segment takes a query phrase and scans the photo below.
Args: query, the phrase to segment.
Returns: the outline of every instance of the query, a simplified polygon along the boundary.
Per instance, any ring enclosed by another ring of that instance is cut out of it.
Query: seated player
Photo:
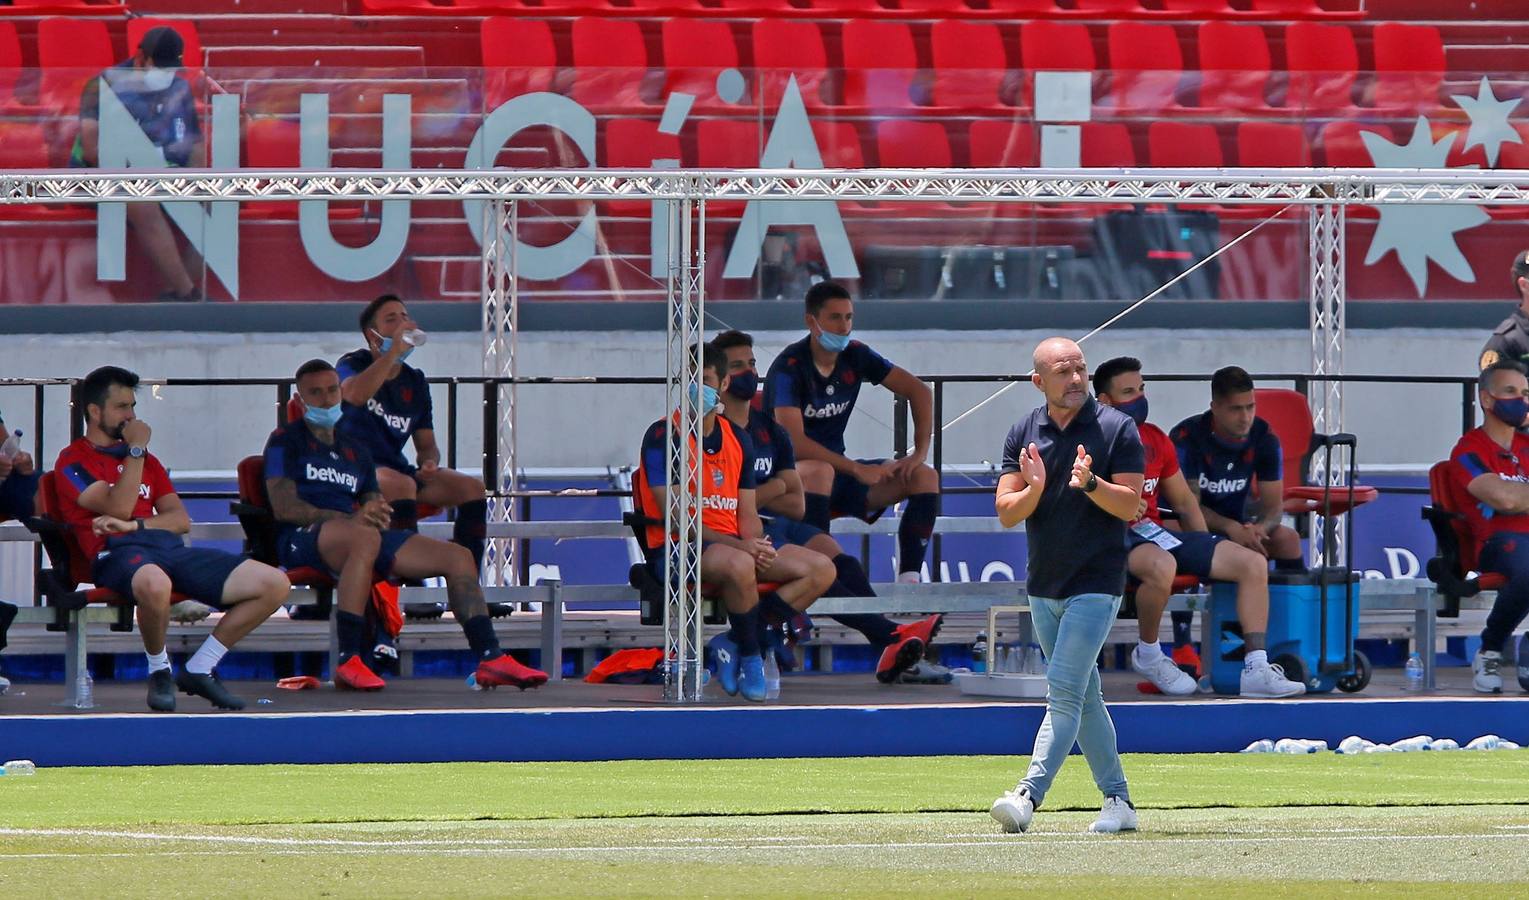
[[[13,455],[0,451],[0,519],[24,519],[34,514],[35,498],[41,476],[36,470],[35,462],[29,453],[17,446]],[[5,442],[12,433],[0,417],[0,443]]]
[[[759,382],[751,335],[731,329],[718,335],[711,344],[726,355],[728,386],[721,396],[727,419],[745,431],[754,445],[755,499],[763,524],[764,534],[778,550],[789,544],[804,547],[831,560],[837,577],[824,596],[876,596],[859,561],[845,552],[832,536],[800,520],[805,510],[804,494],[789,436],[773,418],[751,407]],[[873,647],[881,650],[875,674],[884,684],[899,680],[915,683],[948,683],[953,679],[949,670],[922,657],[939,628],[943,617],[936,615],[900,626],[884,616],[872,614],[849,614],[830,617],[862,634]]]
[[[135,415],[137,374],[108,365],[92,371],[79,386],[86,419],[85,435],[65,447],[55,462],[58,515],[72,531],[82,552],[93,559],[93,582],[134,600],[149,671],[147,702],[152,711],[174,711],[177,690],[209,700],[219,708],[240,710],[246,703],[225,688],[214,672],[225,653],[277,609],[292,587],[284,574],[273,567],[231,553],[185,546],[182,536],[190,530],[190,519],[164,467],[148,450],[152,429]],[[173,676],[165,642],[172,592],[179,592],[226,610],[219,623],[179,674]]]
[[[1266,644],[1269,597],[1267,560],[1258,553],[1206,531],[1204,518],[1182,474],[1173,444],[1161,430],[1147,421],[1148,401],[1138,359],[1123,357],[1107,360],[1094,373],[1094,386],[1098,401],[1129,415],[1137,424],[1146,459],[1140,516],[1128,527],[1128,573],[1140,582],[1136,595],[1139,641],[1131,657],[1132,668],[1165,694],[1182,696],[1194,693],[1198,683],[1161,650],[1157,638],[1176,573],[1237,583],[1237,611],[1247,652],[1240,681],[1240,696],[1270,698],[1303,694],[1305,685],[1285,678],[1280,667],[1268,663]],[[1177,530],[1165,530],[1158,497],[1164,498],[1178,514]]]
[[[1462,436],[1451,452],[1453,475],[1477,502],[1463,510],[1471,537],[1480,545],[1478,568],[1505,576],[1507,581],[1498,591],[1481,636],[1481,645],[1472,662],[1474,690],[1481,693],[1502,693],[1500,669],[1504,647],[1529,610],[1529,438],[1519,429],[1529,421],[1529,368],[1515,359],[1498,359],[1481,372],[1477,398],[1484,413],[1483,424]]]
[[[359,322],[367,347],[346,354],[337,363],[346,412],[339,427],[368,451],[377,464],[377,482],[393,509],[393,527],[408,530],[416,529],[419,503],[456,510],[452,541],[468,549],[481,572],[487,508],[483,481],[440,465],[441,453],[434,434],[432,400],[425,374],[405,362],[416,349],[404,336],[420,332],[399,297],[389,294],[376,298],[363,309]],[[408,462],[403,449],[412,441],[417,465]],[[438,606],[410,612],[438,614]]]
[[[932,391],[914,376],[850,337],[855,307],[846,288],[826,280],[808,289],[805,301],[808,336],[784,349],[769,367],[763,401],[764,410],[783,426],[791,439],[805,493],[805,523],[828,533],[831,518],[847,516],[873,522],[890,506],[907,499],[898,534],[898,581],[918,582],[937,514],[939,475],[926,464],[932,435]],[[883,385],[909,402],[914,423],[914,447],[902,459],[851,459],[845,455],[845,430],[863,382]]]
[[[728,388],[726,356],[709,344],[704,349],[701,396],[695,398],[702,412],[703,495],[701,499],[702,553],[699,566],[701,580],[720,586],[731,629],[710,641],[720,685],[726,693],[757,701],[765,699],[761,610],[790,616],[809,607],[835,580],[834,566],[827,558],[801,547],[785,545],[778,550],[764,535],[756,507],[753,448],[747,433],[721,415],[720,393]],[[662,523],[669,486],[666,443],[671,419],[667,417],[650,425],[644,433],[633,499],[639,514],[657,523],[648,525],[643,543],[650,567],[661,582],[666,577],[665,540]],[[761,581],[778,583],[777,591],[761,595],[757,587]]]
[[[295,376],[297,393],[305,409],[304,418],[274,430],[264,449],[266,485],[274,517],[283,527],[278,539],[279,561],[288,568],[309,566],[326,570],[338,579],[336,625],[341,660],[335,670],[336,687],[376,691],[386,684],[361,659],[365,641],[364,612],[374,578],[421,579],[443,575],[451,608],[478,662],[475,679],[480,686],[514,685],[523,689],[542,685],[548,678],[543,672],[522,665],[500,647],[487,610],[474,559],[464,547],[390,527],[391,511],[377,485],[376,466],[363,444],[336,429],[342,414],[340,381],[336,370],[324,360],[311,360],[300,367]]]
[[[1211,531],[1274,561],[1277,571],[1305,571],[1300,538],[1293,529],[1282,524],[1284,492],[1280,441],[1264,420],[1257,417],[1254,384],[1247,372],[1234,365],[1215,371],[1211,384],[1212,400],[1208,412],[1188,418],[1173,428],[1169,435],[1177,449],[1180,466]],[[1257,500],[1249,503],[1256,484]]]

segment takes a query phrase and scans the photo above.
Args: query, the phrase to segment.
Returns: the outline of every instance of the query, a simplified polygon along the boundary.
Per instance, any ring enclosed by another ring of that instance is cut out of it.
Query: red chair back
[[[1477,568],[1480,544],[1469,528],[1469,521],[1465,516],[1465,511],[1477,501],[1463,489],[1463,480],[1458,477],[1455,468],[1458,464],[1451,460],[1444,460],[1433,465],[1429,471],[1429,485],[1432,502],[1441,509],[1457,517],[1449,519],[1449,527],[1455,535],[1461,571],[1452,574],[1462,577]]]
[[[1304,461],[1310,449],[1314,428],[1308,403],[1304,395],[1295,390],[1279,388],[1262,388],[1255,390],[1256,412],[1269,426],[1281,443],[1283,481],[1286,486],[1305,484]]]
[[[61,505],[58,497],[55,472],[47,471],[40,479],[36,502],[38,515],[61,525],[59,536],[61,542],[44,542],[55,568],[61,568],[68,572],[67,578],[71,580],[70,587],[92,581],[90,561],[86,558],[73,530],[65,524],[60,516]],[[60,551],[65,558],[60,560],[57,555]]]

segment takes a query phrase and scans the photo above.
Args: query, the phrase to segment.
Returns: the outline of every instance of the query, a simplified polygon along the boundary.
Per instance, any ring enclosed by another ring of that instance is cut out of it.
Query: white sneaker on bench
[[[1139,646],[1133,649],[1130,659],[1132,669],[1146,679],[1165,695],[1178,696],[1185,696],[1195,693],[1197,688],[1197,681],[1185,672],[1169,657],[1159,650],[1154,660],[1142,661]]]
[[[208,618],[215,610],[211,607],[198,601],[188,599],[176,602],[169,609],[169,620],[182,624],[192,624]]]

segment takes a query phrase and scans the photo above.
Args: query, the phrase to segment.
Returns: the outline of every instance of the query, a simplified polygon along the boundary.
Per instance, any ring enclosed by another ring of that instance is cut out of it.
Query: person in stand
[[[833,281],[822,281],[808,290],[805,300],[805,320],[810,334],[782,350],[768,369],[762,407],[785,429],[792,442],[805,492],[805,523],[828,533],[832,518],[848,516],[872,523],[891,505],[907,500],[898,531],[898,581],[919,582],[938,509],[939,474],[926,464],[933,432],[932,392],[929,387],[861,342],[850,338],[855,308],[847,289]],[[863,383],[881,384],[909,403],[914,424],[914,448],[900,459],[853,459],[845,455],[845,431]]]
[[[1090,397],[1086,360],[1076,342],[1055,336],[1040,343],[1034,351],[1032,381],[1046,401],[1012,427],[1006,439],[995,504],[1000,523],[1006,528],[1025,522],[1028,557],[1027,587],[1032,623],[1048,662],[1046,712],[1036,737],[1028,771],[1017,787],[998,798],[989,811],[1007,833],[1026,831],[1075,743],[1080,747],[1104,799],[1099,817],[1088,829],[1099,834],[1136,830],[1138,823],[1119,756],[1114,725],[1103,700],[1097,661],[1120,606],[1127,576],[1126,523],[1139,517],[1145,459],[1136,426],[1130,417]]]
[[[735,329],[718,334],[710,344],[724,353],[727,361],[728,388],[720,394],[726,418],[748,435],[754,447],[755,496],[765,535],[779,551],[788,545],[804,548],[831,561],[837,577],[824,596],[876,596],[859,561],[845,551],[831,535],[800,520],[805,510],[804,493],[789,435],[772,417],[753,407],[759,381],[752,336]],[[942,616],[935,615],[900,625],[882,615],[862,613],[830,616],[836,621],[861,633],[872,647],[879,650],[876,674],[878,681],[935,684],[948,684],[954,679],[948,668],[924,659],[924,653],[941,626]]]
[[[1177,666],[1178,647],[1174,659],[1163,654],[1157,639],[1175,574],[1189,574],[1205,580],[1229,581],[1237,584],[1237,612],[1246,651],[1240,683],[1240,697],[1277,698],[1304,694],[1304,685],[1286,678],[1280,666],[1269,664],[1266,647],[1269,598],[1267,561],[1262,555],[1206,530],[1205,521],[1179,467],[1175,448],[1165,433],[1147,420],[1149,406],[1139,359],[1120,357],[1106,361],[1095,372],[1093,381],[1098,401],[1130,416],[1136,425],[1143,445],[1145,465],[1141,514],[1128,525],[1128,573],[1140,582],[1136,594],[1139,641],[1131,657],[1131,667],[1164,694],[1185,696],[1197,690],[1196,680]],[[1159,505],[1160,496],[1178,516],[1175,522],[1166,522]],[[1174,640],[1179,642],[1179,613],[1175,613]],[[1188,641],[1189,621],[1182,628]]]
[[[282,527],[277,542],[280,563],[287,568],[307,566],[323,569],[338,578],[336,625],[340,657],[334,676],[336,686],[354,690],[379,690],[386,685],[364,662],[365,626],[363,615],[375,578],[419,579],[444,576],[449,604],[477,660],[476,683],[481,686],[538,687],[548,679],[545,673],[521,664],[501,648],[486,607],[476,565],[470,553],[460,546],[391,527],[392,511],[378,487],[377,467],[365,447],[338,428],[342,413],[340,376],[325,360],[309,360],[295,374],[297,394],[304,408],[303,419],[283,425],[271,434],[264,451],[266,487],[274,518]]]
[[[190,530],[190,518],[163,465],[149,450],[152,429],[136,415],[137,374],[107,365],[90,372],[78,388],[86,420],[85,435],[68,445],[56,459],[54,477],[60,508],[56,513],[72,532],[81,552],[93,560],[92,581],[133,600],[149,670],[147,704],[152,711],[175,711],[177,691],[205,698],[222,709],[241,710],[246,702],[229,692],[214,672],[227,651],[274,612],[290,592],[291,584],[279,569],[233,553],[186,546],[182,537]],[[225,610],[222,619],[180,672],[174,675],[165,644],[173,593],[181,593]]]

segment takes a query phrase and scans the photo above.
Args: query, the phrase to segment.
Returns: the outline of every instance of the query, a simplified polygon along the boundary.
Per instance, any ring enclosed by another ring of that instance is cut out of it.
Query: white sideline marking
[[[715,841],[691,847],[665,843],[617,846],[502,846],[511,843],[528,843],[523,840],[451,840],[417,839],[390,841],[370,841],[318,838],[310,839],[230,835],[185,834],[91,829],[32,829],[0,828],[0,835],[21,836],[94,837],[291,847],[335,848],[338,853],[424,849],[445,855],[590,854],[665,853],[728,850],[738,851],[763,850],[760,839],[720,847]],[[793,843],[793,850],[821,851],[879,849],[955,849],[967,847],[1042,845],[1095,845],[1111,843],[1108,835],[1046,835],[1006,836],[995,834],[983,838],[961,841],[926,841]],[[1161,839],[1182,845],[1285,844],[1412,840],[1437,841],[1484,840],[1498,841],[1529,838],[1529,833],[1419,834],[1396,834],[1334,835],[1329,833],[1294,836],[1177,837],[1157,832]],[[49,858],[106,856],[111,854],[65,852],[53,854],[6,854],[2,859],[25,857]],[[774,840],[809,841],[810,836],[783,836]],[[299,848],[285,853],[302,853]]]

